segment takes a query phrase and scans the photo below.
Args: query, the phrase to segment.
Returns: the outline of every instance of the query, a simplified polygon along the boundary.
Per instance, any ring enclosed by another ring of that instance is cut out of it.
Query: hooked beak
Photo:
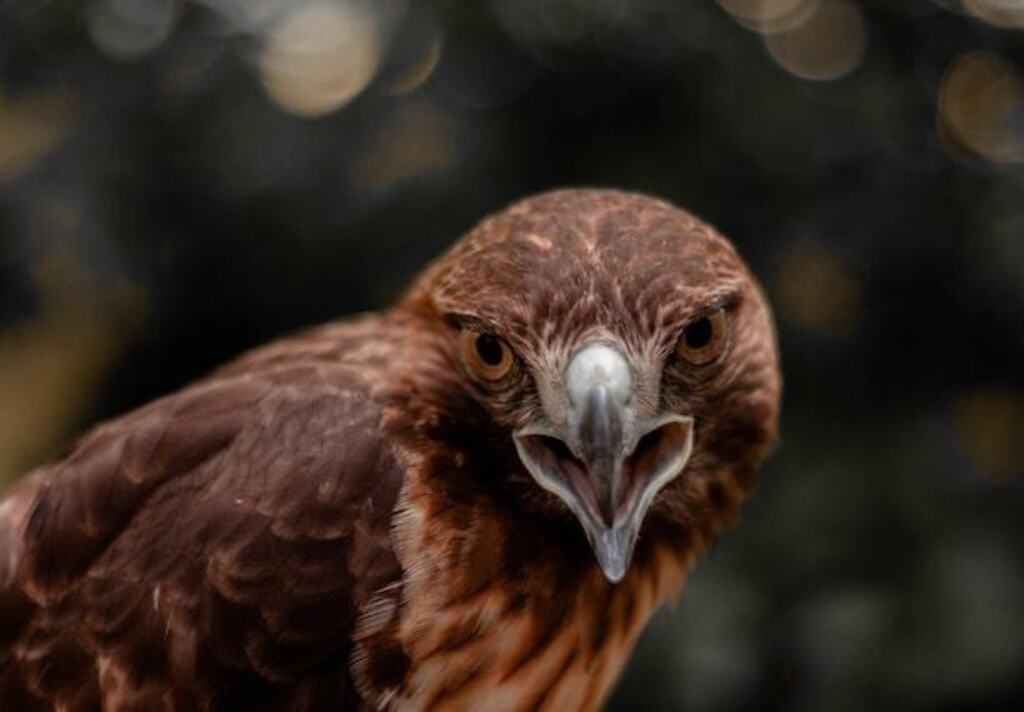
[[[666,414],[638,423],[632,410],[632,384],[628,364],[618,351],[604,344],[594,344],[581,350],[573,359],[566,373],[566,388],[569,398],[565,426],[557,431],[543,423],[530,424],[515,433],[515,442],[521,461],[539,485],[562,499],[581,523],[605,576],[614,584],[625,577],[644,518],[657,493],[683,470],[693,448],[693,418]]]

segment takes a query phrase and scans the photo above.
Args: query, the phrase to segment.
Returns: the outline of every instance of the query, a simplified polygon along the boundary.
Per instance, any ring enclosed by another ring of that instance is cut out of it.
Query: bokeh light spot
[[[733,18],[737,22],[748,29],[764,34],[771,34],[794,29],[808,20],[816,10],[819,0],[718,0],[718,2]]]
[[[375,75],[381,56],[381,43],[375,17],[354,3],[317,2],[298,6],[270,28],[262,56],[261,68],[264,85],[271,98],[286,111],[304,116],[320,116],[331,112],[347,103],[364,90]]]
[[[508,32],[527,47],[569,45],[608,33],[621,24],[627,15],[629,0],[494,0],[492,4],[494,11]]]
[[[861,284],[839,257],[818,243],[799,242],[785,251],[776,270],[774,284],[781,318],[811,330],[828,333],[849,333],[855,326],[861,310]]]
[[[139,58],[158,48],[169,35],[173,29],[178,13],[177,0],[99,0],[90,7],[87,17],[87,24],[90,36],[98,48],[111,57],[122,60],[131,60]]]
[[[54,148],[78,113],[77,96],[61,91],[38,92],[17,98],[4,97],[0,92],[0,184],[14,180],[34,165]]]
[[[390,84],[389,90],[392,95],[399,96],[411,93],[424,84],[430,77],[438,65],[441,58],[443,44],[439,34],[434,33],[426,43],[421,53],[410,62]]]
[[[275,18],[280,16],[290,7],[296,4],[296,0],[200,0],[198,1],[214,10],[219,16],[224,25],[223,29],[228,33],[245,32],[258,32],[268,25]]]
[[[351,177],[360,187],[378,190],[386,189],[403,180],[426,174],[438,173],[451,167],[456,161],[456,146],[453,123],[448,115],[431,104],[416,102],[399,109],[384,123],[375,137],[369,141],[364,151],[352,165]]]
[[[993,26],[1010,29],[1024,27],[1024,0],[963,0],[962,4],[964,9],[977,18]]]
[[[1024,397],[1008,391],[994,390],[979,390],[965,395],[956,406],[957,430],[962,444],[976,471],[985,478],[999,482],[1005,482],[1020,475],[1024,470]]]
[[[4,407],[0,409],[0,487],[43,458],[53,457],[66,435],[93,403],[103,378],[126,343],[129,335],[141,322],[146,308],[146,296],[138,287],[125,283],[100,282],[89,275],[79,259],[66,249],[56,248],[42,256],[33,269],[33,276],[42,300],[41,310],[30,319],[0,331],[0,391],[4,399]]]
[[[847,0],[820,0],[806,20],[786,30],[766,35],[765,41],[768,51],[778,64],[797,77],[814,81],[825,81],[838,79],[852,72],[862,61],[866,45],[866,27],[861,9]]]
[[[947,147],[956,154],[966,150],[993,162],[1012,162],[1024,159],[1024,137],[1019,127],[1024,114],[1024,83],[1016,70],[1008,61],[992,53],[980,51],[963,55],[955,60],[942,81],[939,98],[939,132]]]

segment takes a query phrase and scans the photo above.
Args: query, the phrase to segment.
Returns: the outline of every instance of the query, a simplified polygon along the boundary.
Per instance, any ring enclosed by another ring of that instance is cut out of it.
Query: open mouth
[[[622,459],[619,473],[607,473],[619,479],[618,497],[610,497],[612,486],[595,480],[586,463],[572,452],[562,439],[544,434],[526,434],[519,437],[522,450],[547,473],[563,480],[563,486],[574,491],[588,514],[610,527],[625,520],[638,501],[647,485],[658,479],[659,473],[666,473],[685,447],[690,431],[690,424],[684,420],[672,420],[652,429],[640,438],[632,452]]]
[[[629,561],[644,517],[656,494],[683,470],[692,449],[693,418],[669,415],[650,422],[630,450],[621,440],[614,449],[597,448],[598,456],[581,456],[588,448],[581,446],[574,451],[564,439],[546,431],[527,428],[517,434],[515,440],[521,459],[538,484],[560,497],[579,519],[608,577],[613,581],[621,578]]]

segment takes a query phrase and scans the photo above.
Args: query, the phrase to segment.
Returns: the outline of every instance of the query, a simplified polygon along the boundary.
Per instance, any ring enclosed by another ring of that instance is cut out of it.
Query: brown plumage
[[[615,191],[566,189],[527,199],[486,220],[427,270],[391,310],[328,325],[251,352],[194,385],[92,430],[62,460],[31,473],[0,504],[0,704],[4,710],[213,710],[438,709],[467,710],[593,709],[601,705],[651,612],[679,591],[694,556],[731,521],[775,435],[780,383],[769,311],[752,277],[727,241],[697,219],[660,200]]]

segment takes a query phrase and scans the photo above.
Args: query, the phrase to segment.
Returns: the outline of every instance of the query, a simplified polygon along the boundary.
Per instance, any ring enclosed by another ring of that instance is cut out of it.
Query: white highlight
[[[566,385],[570,401],[577,409],[582,408],[585,398],[592,387],[599,384],[605,385],[613,397],[622,405],[628,404],[632,395],[632,378],[629,366],[626,360],[618,350],[606,344],[596,343],[585,347],[574,356],[566,371]]]

